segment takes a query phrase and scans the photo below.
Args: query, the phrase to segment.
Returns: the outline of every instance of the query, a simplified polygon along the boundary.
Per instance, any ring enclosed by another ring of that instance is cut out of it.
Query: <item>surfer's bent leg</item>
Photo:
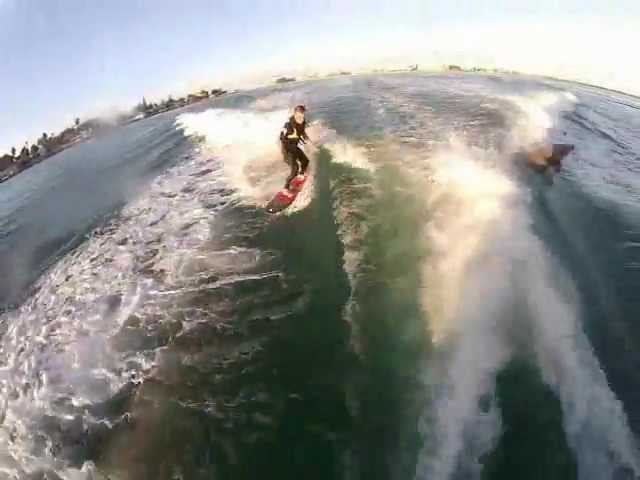
[[[303,176],[305,174],[309,163],[309,159],[306,155],[300,148],[296,147],[297,160],[299,161],[300,165],[300,172]]]
[[[294,178],[298,175],[298,162],[296,158],[296,154],[293,149],[283,145],[283,154],[285,162],[290,166],[290,173],[286,180],[285,187],[287,190],[291,181]],[[292,147],[297,150],[297,147]]]

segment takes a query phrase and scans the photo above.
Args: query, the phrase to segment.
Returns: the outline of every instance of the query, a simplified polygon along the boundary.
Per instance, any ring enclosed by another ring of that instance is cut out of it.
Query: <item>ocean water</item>
[[[241,92],[132,124],[62,153],[0,185],[0,479],[541,479],[634,479],[640,477],[640,326],[640,137],[640,99],[583,85],[506,76],[400,74],[344,77]],[[282,184],[288,170],[280,157],[276,136],[292,105],[306,103],[316,147],[307,146],[312,176],[295,204],[282,215],[268,216],[262,207]],[[544,141],[576,144],[552,183],[522,168],[512,154]]]

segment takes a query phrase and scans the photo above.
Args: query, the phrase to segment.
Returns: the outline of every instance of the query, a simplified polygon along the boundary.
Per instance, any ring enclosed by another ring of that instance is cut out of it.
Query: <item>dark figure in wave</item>
[[[280,139],[284,160],[290,167],[290,172],[285,184],[285,188],[289,189],[291,181],[298,175],[305,175],[309,162],[309,160],[303,151],[299,148],[299,144],[310,140],[306,132],[305,105],[299,105],[294,108],[294,113],[285,124],[280,134]]]
[[[560,170],[562,160],[570,153],[574,150],[574,145],[570,144],[550,144],[548,145],[544,145],[527,152],[526,157],[527,165],[535,171],[542,173],[546,173],[549,171],[554,171],[556,172]]]
[[[514,159],[522,165],[526,165],[530,169],[545,176],[551,183],[553,180],[553,174],[557,172],[561,169],[562,163],[565,157],[569,155],[575,148],[573,144],[558,143],[541,145],[531,149],[514,154]]]

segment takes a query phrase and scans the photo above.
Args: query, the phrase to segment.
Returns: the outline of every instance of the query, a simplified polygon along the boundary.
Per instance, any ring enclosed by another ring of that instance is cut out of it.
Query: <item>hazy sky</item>
[[[38,136],[43,131],[58,131],[74,118],[136,103],[142,96],[157,97],[203,86],[239,86],[266,80],[270,74],[419,62],[423,66],[451,63],[481,64],[578,79],[640,94],[640,65],[636,60],[640,40],[640,0],[597,1],[436,1],[418,0],[371,1],[355,0],[276,1],[73,0],[0,0],[0,151]]]

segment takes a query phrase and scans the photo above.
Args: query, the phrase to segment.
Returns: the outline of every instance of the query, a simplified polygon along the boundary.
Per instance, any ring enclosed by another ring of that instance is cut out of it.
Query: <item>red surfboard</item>
[[[281,189],[266,206],[267,212],[273,214],[280,212],[292,204],[303,187],[306,181],[307,177],[306,175],[298,175],[291,180],[289,187],[289,189]]]

